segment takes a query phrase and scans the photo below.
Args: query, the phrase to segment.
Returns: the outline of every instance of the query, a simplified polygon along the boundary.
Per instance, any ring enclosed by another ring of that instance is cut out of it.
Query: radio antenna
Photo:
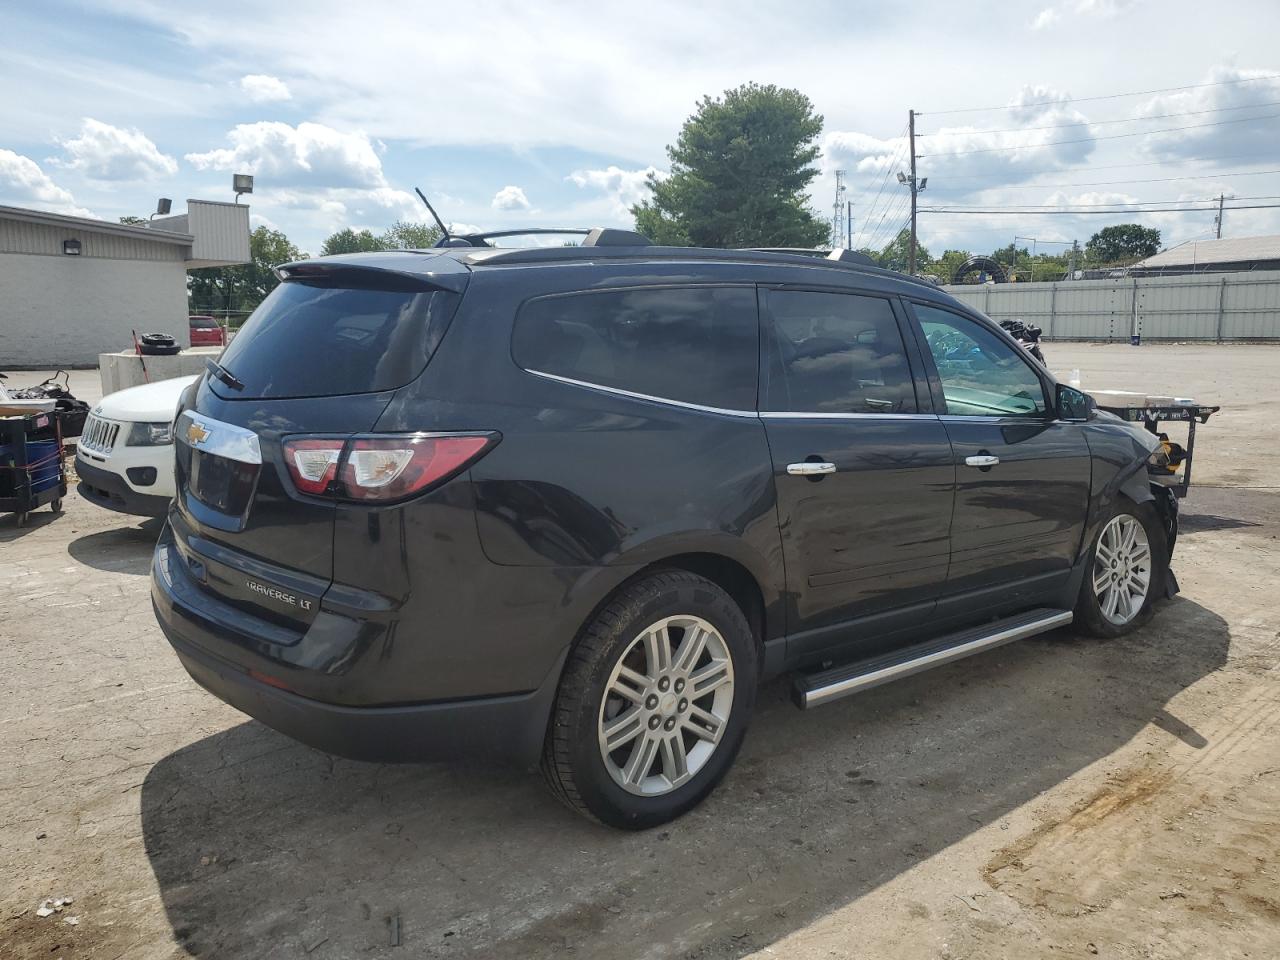
[[[442,232],[443,239],[447,241],[451,236],[447,227],[438,215],[421,190],[421,189],[415,186],[415,191],[435,220]]]

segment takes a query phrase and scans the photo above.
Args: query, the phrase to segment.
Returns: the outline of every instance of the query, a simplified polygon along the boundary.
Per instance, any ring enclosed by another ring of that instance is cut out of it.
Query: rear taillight
[[[299,492],[361,502],[391,502],[411,497],[453,476],[473,463],[499,440],[497,433],[436,435],[430,434],[390,435],[346,439],[298,438],[285,441],[283,445],[286,464]]]
[[[285,442],[283,446],[286,464],[294,483],[300,492],[315,495],[322,495],[326,493],[335,477],[345,441],[338,439],[293,439]]]

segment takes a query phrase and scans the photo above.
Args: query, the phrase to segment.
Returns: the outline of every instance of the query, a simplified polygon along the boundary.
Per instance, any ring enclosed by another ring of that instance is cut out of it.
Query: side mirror
[[[1094,398],[1085,392],[1067,385],[1059,384],[1057,388],[1056,411],[1058,419],[1066,421],[1088,421],[1094,417],[1097,407]]]

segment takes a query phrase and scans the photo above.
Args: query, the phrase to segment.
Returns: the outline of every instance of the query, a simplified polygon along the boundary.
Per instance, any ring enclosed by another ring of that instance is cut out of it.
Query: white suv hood
[[[164,380],[125,389],[109,395],[93,408],[93,413],[109,420],[137,422],[168,422],[173,420],[180,397],[189,385],[200,377],[197,375]]]

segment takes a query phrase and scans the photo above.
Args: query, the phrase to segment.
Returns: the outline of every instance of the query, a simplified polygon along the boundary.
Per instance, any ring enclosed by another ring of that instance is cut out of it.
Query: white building
[[[241,204],[189,200],[186,214],[155,219],[150,226],[133,226],[0,205],[0,369],[96,366],[99,354],[133,347],[131,333],[167,332],[185,347],[188,343],[186,270],[249,262],[249,207]]]

